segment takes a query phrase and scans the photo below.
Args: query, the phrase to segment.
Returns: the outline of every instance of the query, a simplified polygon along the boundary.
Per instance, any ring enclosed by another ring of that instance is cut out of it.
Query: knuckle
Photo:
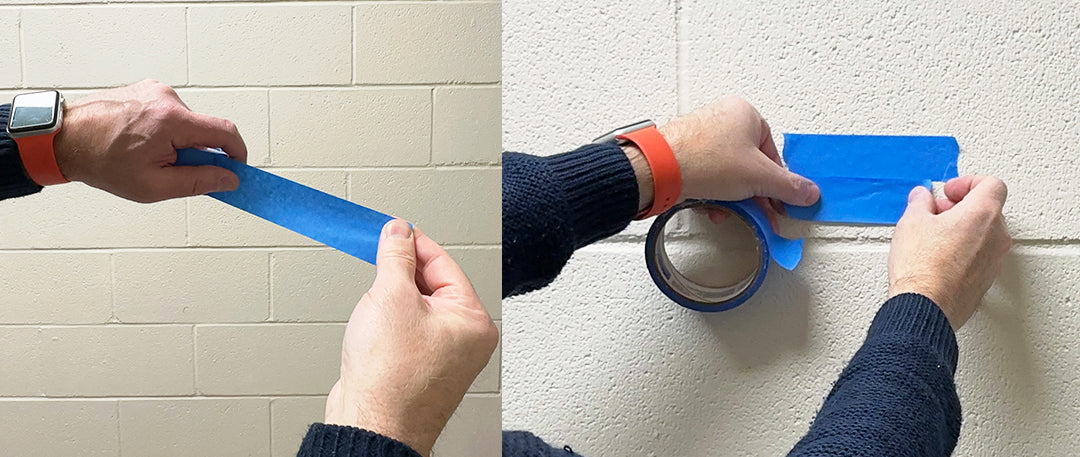
[[[239,132],[237,125],[233,121],[229,120],[222,120],[222,125],[223,129],[229,132],[234,134],[238,134]]]
[[[414,255],[402,248],[391,248],[384,253],[383,257],[388,260],[405,263],[409,265],[415,270],[416,260],[415,255]]]
[[[168,122],[175,122],[181,120],[184,112],[180,107],[172,103],[158,103],[154,105],[153,109],[156,114],[157,119]]]
[[[169,96],[176,96],[177,94],[175,90],[170,86],[165,84],[159,83],[154,86],[161,94]]]
[[[489,353],[494,351],[498,344],[500,335],[498,329],[489,316],[485,312],[477,328],[477,336],[478,346],[479,346]]]

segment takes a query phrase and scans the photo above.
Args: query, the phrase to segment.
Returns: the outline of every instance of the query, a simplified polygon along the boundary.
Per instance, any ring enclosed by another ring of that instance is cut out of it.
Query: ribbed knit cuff
[[[910,335],[914,339],[925,342],[938,353],[951,372],[955,374],[958,355],[958,348],[954,332],[942,310],[930,299],[922,295],[913,293],[904,293],[889,299],[879,310],[868,331],[868,340],[874,337],[898,333]]]
[[[40,191],[42,187],[30,179],[24,169],[15,141],[7,135],[6,128],[10,114],[11,104],[2,104],[0,108],[0,200],[32,194]]]
[[[400,441],[366,430],[354,427],[316,423],[310,426],[296,457],[421,457],[419,453]]]
[[[524,431],[508,431],[504,430],[502,433],[502,455],[505,457],[580,457],[580,455],[575,453],[570,446],[565,446],[558,448],[550,445],[535,435],[530,432]]]
[[[628,158],[619,146],[612,144],[589,144],[570,152],[548,157],[543,159],[564,196],[566,221],[570,224],[575,235],[574,248],[579,248],[616,233],[625,228],[636,216],[639,196],[636,176]]]

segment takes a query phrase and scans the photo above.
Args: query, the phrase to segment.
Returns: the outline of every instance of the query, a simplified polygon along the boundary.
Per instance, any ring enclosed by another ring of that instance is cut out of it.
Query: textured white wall
[[[375,275],[371,266],[204,196],[140,206],[80,184],[66,184],[27,197],[0,202],[0,455],[159,456],[294,456],[309,423],[322,420],[326,394],[338,377],[343,324]],[[31,89],[59,87],[70,100],[93,90],[154,78],[174,86],[191,109],[234,120],[248,144],[251,164],[341,197],[410,219],[445,246],[469,274],[495,320],[499,322],[499,230],[500,4],[496,1],[342,1],[294,2],[53,0],[48,2],[4,0],[0,1],[0,102]],[[436,447],[436,456],[499,456],[499,355],[473,385]]]
[[[743,94],[760,109],[775,131],[955,135],[961,144],[960,173],[990,173],[1002,177],[1011,188],[1005,214],[1017,244],[981,312],[960,332],[959,385],[965,416],[957,455],[1067,455],[1080,446],[1080,383],[1080,356],[1073,348],[1080,326],[1076,308],[1080,261],[1080,147],[1080,3],[1047,1],[901,2],[724,1],[708,0],[556,2],[504,1],[504,148],[548,155],[574,147],[611,127],[642,118],[666,119],[728,93]],[[532,430],[556,444],[568,444],[587,455],[783,455],[804,433],[832,383],[860,343],[886,289],[886,257],[891,228],[786,224],[785,232],[808,236],[804,261],[794,273],[773,268],[760,294],[737,310],[712,316],[681,309],[658,293],[645,271],[641,235],[648,226],[638,223],[625,233],[576,254],[561,277],[544,291],[505,301],[504,428]]]

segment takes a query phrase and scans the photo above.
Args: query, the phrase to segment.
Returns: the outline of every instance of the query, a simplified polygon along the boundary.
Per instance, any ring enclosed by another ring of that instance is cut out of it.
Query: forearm
[[[638,212],[639,202],[638,180],[631,162],[619,146],[605,144],[584,146],[574,151],[550,157],[540,157],[514,153],[503,153],[503,297],[515,295],[543,287],[555,278],[575,250],[623,230]]]
[[[922,295],[904,294],[891,299],[884,304],[872,324],[865,342],[849,363],[834,386],[808,433],[788,456],[872,455],[877,456],[949,456],[955,447],[960,429],[960,406],[953,377],[957,359],[957,347],[954,334],[945,316],[932,301]]]
[[[5,128],[0,128],[0,200],[32,194],[40,191],[42,187],[33,182],[27,175],[22,164],[15,141],[8,136]],[[0,108],[0,125],[6,126],[10,115],[11,104],[2,104]]]
[[[418,453],[404,443],[376,433],[353,427],[317,423],[310,426],[296,457],[422,457]]]

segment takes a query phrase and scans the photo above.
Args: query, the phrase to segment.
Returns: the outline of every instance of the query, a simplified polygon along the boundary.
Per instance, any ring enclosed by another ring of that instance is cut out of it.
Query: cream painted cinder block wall
[[[536,2],[504,1],[504,148],[548,155],[572,148],[613,127],[643,118],[667,119],[729,93],[744,95],[761,110],[776,132],[955,135],[961,143],[960,173],[990,173],[1004,178],[1011,191],[1004,213],[1017,243],[981,312],[960,331],[959,391],[965,414],[957,455],[1073,455],[1080,446],[1080,353],[1074,349],[1080,320],[1075,308],[1080,287],[1080,147],[1080,6],[1076,2],[796,1],[672,0]],[[568,444],[585,455],[784,455],[805,432],[831,385],[862,341],[874,313],[886,295],[886,259],[892,228],[787,224],[786,233],[807,236],[804,261],[794,273],[772,268],[760,293],[737,310],[710,316],[683,309],[664,298],[651,282],[644,265],[642,239],[648,224],[638,224],[611,240],[577,253],[561,277],[545,291],[505,301],[504,427],[533,430],[556,445]]]
[[[373,267],[204,196],[149,205],[131,203],[80,184],[68,184],[0,205],[0,455],[159,456],[294,456],[308,424],[321,420],[325,396],[337,377],[344,321],[375,275]],[[413,221],[446,246],[471,277],[493,317],[500,323],[500,5],[498,1],[133,2],[4,0],[0,4],[0,101],[30,89],[60,88],[68,98],[150,77],[174,86],[191,109],[234,120],[246,140],[252,164],[325,191]],[[438,456],[494,456],[499,454],[500,358],[497,354],[472,388],[435,449]]]

